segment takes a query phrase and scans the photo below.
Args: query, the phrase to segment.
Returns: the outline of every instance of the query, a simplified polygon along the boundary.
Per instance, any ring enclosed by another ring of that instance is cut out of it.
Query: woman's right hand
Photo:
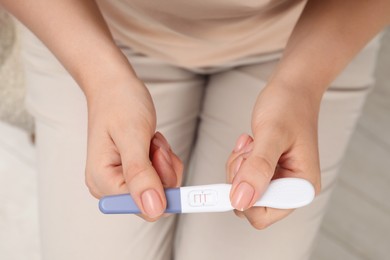
[[[107,195],[125,193],[129,192],[142,212],[141,217],[149,221],[155,221],[162,215],[166,207],[166,200],[163,188],[180,186],[183,169],[182,162],[172,151],[168,143],[161,133],[155,133],[156,125],[156,114],[152,99],[147,89],[141,81],[136,80],[122,84],[118,84],[102,89],[92,95],[87,95],[88,109],[88,146],[86,172],[86,183],[92,195],[97,198]]]

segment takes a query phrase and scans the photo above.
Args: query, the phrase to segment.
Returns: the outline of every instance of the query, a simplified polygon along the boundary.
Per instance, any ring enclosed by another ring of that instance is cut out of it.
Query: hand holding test
[[[210,212],[223,212],[235,209],[231,205],[229,196],[231,188],[231,184],[210,184],[212,185],[191,186],[175,188],[169,188],[165,190],[167,202],[167,207],[164,213],[187,213]],[[310,203],[314,199],[315,193],[313,186],[306,180],[299,178],[282,178],[271,181],[266,191],[258,201],[253,206],[257,206],[284,209],[289,209],[302,207]],[[106,214],[137,214],[141,213],[139,209],[129,194],[122,194],[103,197],[99,202],[100,211]]]

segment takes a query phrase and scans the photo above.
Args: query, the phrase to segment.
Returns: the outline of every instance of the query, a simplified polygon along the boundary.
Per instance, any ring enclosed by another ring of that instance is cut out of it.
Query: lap
[[[375,51],[363,52],[349,70],[339,77],[325,95],[322,103],[319,122],[319,137],[323,191],[311,205],[296,211],[287,218],[262,231],[254,230],[251,226],[230,213],[181,215],[178,226],[175,231],[176,219],[171,216],[155,223],[147,223],[135,216],[106,216],[99,213],[96,200],[90,196],[84,182],[87,133],[87,113],[85,97],[73,80],[56,60],[35,37],[25,33],[24,51],[28,92],[27,104],[36,119],[39,177],[40,216],[43,256],[47,259],[170,259],[174,235],[176,236],[174,250],[176,259],[258,259],[307,259],[335,180],[340,163],[369,88],[371,71],[365,69],[373,64]],[[273,62],[232,69],[211,75],[206,87],[204,77],[139,55],[127,53],[139,77],[144,80],[152,95],[157,110],[158,129],[164,133],[185,163],[191,155],[186,181],[187,185],[225,182],[225,163],[237,137],[243,132],[250,132],[250,115],[257,95],[265,85],[267,73],[272,70]],[[357,81],[352,75],[358,71],[364,71],[359,74],[364,79]],[[191,154],[193,137],[197,136],[195,148]],[[197,129],[198,115],[201,122]]]

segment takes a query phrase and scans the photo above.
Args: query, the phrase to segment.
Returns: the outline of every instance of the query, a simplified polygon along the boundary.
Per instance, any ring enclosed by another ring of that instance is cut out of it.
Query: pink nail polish
[[[145,213],[151,218],[155,218],[159,216],[163,213],[163,206],[160,198],[157,192],[153,189],[150,189],[142,193],[141,198],[142,203]]]
[[[235,145],[235,147],[233,151],[236,153],[240,152],[244,146],[248,143],[249,139],[249,136],[246,134],[241,134],[237,141]]]
[[[249,184],[246,182],[241,182],[237,187],[232,197],[232,206],[236,209],[242,211],[243,211],[249,208],[251,202],[255,192],[253,187]]]

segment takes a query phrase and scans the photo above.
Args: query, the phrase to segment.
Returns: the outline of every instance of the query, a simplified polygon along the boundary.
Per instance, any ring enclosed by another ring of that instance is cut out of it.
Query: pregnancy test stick
[[[231,188],[231,184],[210,184],[212,185],[191,186],[165,189],[167,203],[167,207],[164,213],[189,213],[212,212],[226,212],[234,209],[231,204],[229,196]],[[302,207],[310,203],[314,198],[315,194],[313,186],[306,180],[298,178],[281,178],[272,181],[263,195],[253,206],[258,206],[282,209],[289,209]],[[107,196],[100,199],[99,204],[100,211],[106,214],[136,214],[141,213],[139,209],[129,194]]]

